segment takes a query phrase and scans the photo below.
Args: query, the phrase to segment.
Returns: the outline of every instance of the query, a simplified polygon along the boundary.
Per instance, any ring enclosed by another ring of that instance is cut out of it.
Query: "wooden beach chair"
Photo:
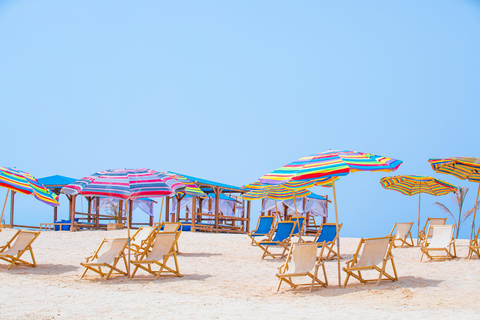
[[[32,231],[18,230],[15,234],[7,243],[6,245],[0,247],[0,259],[10,263],[10,264],[6,270],[10,270],[14,265],[24,265],[32,267],[36,267],[36,263],[33,252],[32,248],[32,244],[36,238],[40,235],[40,231]],[[32,262],[30,263],[20,258],[24,255],[23,254],[28,251],[30,254]]]
[[[386,236],[387,237],[361,239],[358,247],[353,259],[347,262],[347,266],[342,269],[347,273],[347,275],[343,287],[347,285],[350,276],[354,277],[362,283],[365,283],[375,281],[379,284],[381,280],[386,280],[397,281],[398,279],[392,253],[393,241],[392,237]],[[379,277],[372,279],[366,279],[362,273],[363,272],[373,270],[379,272]],[[393,276],[386,272],[386,268],[389,261],[395,274]]]
[[[264,251],[262,258],[263,259],[268,256],[274,258],[284,258],[286,255],[286,253],[289,248],[294,229],[297,223],[296,221],[282,221],[278,222],[274,236],[269,239],[265,239],[258,242],[258,246]],[[282,254],[276,254],[269,251],[272,247],[279,247],[283,249]]]
[[[325,259],[328,261],[336,258],[342,259],[338,254],[335,247],[339,237],[339,233],[343,225],[342,223],[338,225],[338,234],[337,231],[337,224],[333,223],[322,223],[316,235],[314,241],[319,247],[323,246],[324,241],[326,243],[325,247],[328,251],[327,255]]]
[[[426,244],[425,242],[421,248],[422,254],[420,262],[422,259],[425,254],[429,259],[434,260],[446,260],[455,258],[456,256],[455,240],[453,235],[454,233],[455,225],[436,225],[432,227],[432,237],[430,243]]]
[[[468,258],[469,260],[472,258],[473,254],[476,254],[480,259],[480,245],[478,237],[479,237],[480,231],[480,226],[478,230],[478,231],[470,242],[469,247],[469,253]]]
[[[394,248],[407,246],[412,247],[414,246],[413,238],[411,234],[411,229],[413,225],[413,221],[409,223],[395,223],[389,235],[394,237],[394,241],[393,244]],[[400,244],[398,246],[395,242],[400,240]],[[394,236],[394,232],[395,230],[395,234]],[[408,238],[409,236],[410,240]]]
[[[247,234],[251,239],[252,240],[251,245],[257,245],[255,238],[260,237],[269,237],[273,230],[273,228],[275,220],[275,216],[259,216],[256,229],[253,231]]]
[[[158,228],[158,226],[154,226],[146,227],[142,226],[137,230],[131,238],[130,241],[130,250],[134,253],[139,253],[143,251],[150,238],[155,232]]]
[[[432,236],[432,227],[436,225],[445,225],[446,223],[447,218],[427,218],[427,220],[423,229],[424,230],[420,230],[420,232],[418,236],[422,245],[425,245]]]
[[[306,219],[305,217],[293,217],[289,220],[292,221],[296,221],[297,223],[293,232],[292,236],[295,236],[299,238],[299,241],[302,241],[302,237],[304,229],[304,227]]]
[[[301,286],[310,286],[310,290],[311,292],[314,286],[318,286],[327,287],[328,283],[325,267],[325,262],[322,257],[325,246],[322,246],[322,250],[319,256],[317,257],[317,243],[294,243],[290,248],[284,264],[279,268],[279,272],[275,275],[280,279],[277,291],[278,292],[283,282],[289,284],[294,289]],[[296,283],[291,279],[295,277],[307,277],[311,278],[311,283]],[[322,267],[324,282],[318,278],[318,269]],[[290,259],[291,257],[294,265],[293,271],[290,271]],[[311,272],[313,268],[313,273]]]
[[[86,262],[82,262],[81,265],[86,268],[80,279],[84,278],[88,270],[98,273],[102,277],[106,277],[107,281],[112,274],[116,274],[127,275],[127,272],[120,270],[117,266],[118,262],[123,259],[126,271],[128,267],[126,257],[125,250],[128,244],[128,238],[116,238],[110,239],[104,238],[98,248],[92,256],[86,258]],[[102,250],[105,245],[106,249]],[[108,269],[105,271],[102,269]]]
[[[176,232],[180,233],[179,235],[179,237],[181,233],[182,223],[180,222],[164,222],[160,228],[160,231],[158,232]],[[175,247],[177,254],[180,254],[178,244],[178,239],[175,244]]]
[[[132,278],[134,277],[139,267],[140,268],[155,276],[156,280],[164,273],[169,273],[174,276],[181,277],[183,276],[179,270],[175,245],[178,240],[180,233],[178,232],[159,232],[155,234],[154,239],[151,239],[144,252],[136,256],[136,260],[132,260],[131,263],[136,265],[132,274]],[[167,262],[171,256],[173,256],[175,267],[175,269],[167,266]],[[152,265],[160,267],[158,271],[152,270]]]

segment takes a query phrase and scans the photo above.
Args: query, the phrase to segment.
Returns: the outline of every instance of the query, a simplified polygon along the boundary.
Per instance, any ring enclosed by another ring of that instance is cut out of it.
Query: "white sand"
[[[468,240],[457,240],[457,258],[452,261],[420,262],[420,248],[393,249],[400,281],[364,285],[352,278],[345,290],[337,286],[337,261],[327,262],[328,288],[319,288],[310,293],[307,289],[292,290],[285,283],[279,293],[275,293],[278,283],[275,273],[283,261],[261,258],[262,251],[257,247],[250,246],[247,235],[212,234],[183,232],[181,236],[179,262],[183,278],[165,277],[155,281],[140,270],[139,277],[129,281],[124,277],[117,277],[108,281],[98,278],[95,273],[88,273],[93,280],[78,280],[84,269],[79,264],[96,249],[103,237],[121,237],[126,235],[126,231],[81,231],[77,232],[43,232],[34,243],[34,252],[38,264],[37,268],[15,267],[11,271],[6,270],[7,264],[0,260],[0,313],[2,319],[55,319],[59,318],[90,319],[150,319],[155,317],[165,319],[198,318],[217,319],[259,319],[263,318],[290,319],[348,318],[352,319],[403,319],[407,316],[433,318],[477,318],[480,307],[478,301],[480,297],[480,259],[467,260]],[[342,268],[345,260],[351,259],[360,239],[342,238]],[[4,245],[16,231],[6,228],[0,235],[0,245]]]

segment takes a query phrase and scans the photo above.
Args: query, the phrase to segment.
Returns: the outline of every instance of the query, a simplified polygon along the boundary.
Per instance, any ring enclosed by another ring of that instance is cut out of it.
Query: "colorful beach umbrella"
[[[325,185],[332,184],[335,209],[335,217],[338,230],[338,215],[336,198],[335,181],[338,177],[345,176],[351,172],[360,171],[383,171],[387,172],[394,171],[403,163],[402,161],[372,154],[346,150],[339,151],[328,151],[310,155],[299,159],[273,171],[270,173],[261,177],[259,181],[265,184],[282,184],[286,186],[291,182],[299,182],[297,181],[319,183]],[[341,285],[340,262],[338,258],[338,271],[339,285]],[[337,250],[340,255],[340,244],[337,240]]]
[[[427,176],[405,175],[401,175],[399,176],[385,177],[380,180],[380,184],[386,189],[393,190],[400,192],[401,194],[411,196],[417,194],[419,195],[418,213],[417,232],[417,245],[419,244],[420,210],[421,193],[429,194],[435,196],[441,196],[450,193],[455,193],[458,187],[442,180]]]
[[[189,195],[203,198],[208,196],[194,183],[185,177],[181,175],[175,173],[169,172],[164,173],[172,177],[180,182],[185,185],[185,189],[182,192]]]
[[[478,202],[480,191],[480,158],[476,157],[453,157],[449,158],[445,158],[441,159],[436,158],[432,158],[428,160],[431,164],[432,168],[435,172],[452,175],[462,180],[467,180],[471,182],[474,182],[479,184],[472,223],[471,234],[470,239],[472,239],[474,232],[474,224],[476,216]]]

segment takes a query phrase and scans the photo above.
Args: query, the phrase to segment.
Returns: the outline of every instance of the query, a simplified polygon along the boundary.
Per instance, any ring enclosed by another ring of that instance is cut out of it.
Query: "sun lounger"
[[[469,260],[472,258],[473,254],[476,254],[480,259],[480,245],[479,241],[480,227],[479,227],[478,231],[470,242],[469,249],[469,253],[468,258]]]
[[[389,236],[393,236],[394,231],[396,231],[393,244],[394,248],[407,246],[411,247],[415,246],[414,245],[413,239],[411,233],[411,229],[413,225],[413,221],[409,223],[395,223],[389,235]],[[398,246],[395,242],[400,240],[400,244]],[[410,240],[408,238],[409,236]]]
[[[432,227],[436,225],[445,225],[446,223],[447,218],[428,218],[422,231],[421,229],[419,236],[420,242],[423,246],[432,236]]]
[[[343,287],[347,285],[350,276],[354,277],[362,283],[366,283],[372,281],[376,281],[378,286],[381,280],[386,280],[397,281],[398,278],[393,258],[391,251],[393,246],[393,240],[391,237],[387,236],[388,237],[361,239],[358,247],[353,259],[347,262],[347,266],[343,269],[347,274]],[[372,279],[366,279],[362,273],[363,272],[373,270],[379,272],[379,277]],[[387,273],[386,268],[389,261],[393,270],[394,276]]]
[[[154,234],[158,227],[154,226],[150,227],[147,227],[141,226],[135,233],[131,238],[130,241],[130,250],[131,250],[135,253],[139,253],[143,251],[150,237]]]
[[[86,258],[86,262],[80,264],[85,267],[85,270],[81,277],[82,280],[89,269],[97,273],[102,277],[104,277],[108,280],[112,274],[116,274],[127,275],[127,273],[117,268],[118,262],[123,259],[126,269],[128,269],[125,252],[128,242],[128,238],[119,238],[109,239],[105,238],[92,256]],[[105,245],[107,250],[101,250]],[[107,271],[103,271],[102,269],[107,269]]]
[[[255,238],[260,237],[269,237],[272,231],[273,225],[274,227],[275,217],[273,216],[259,216],[256,229],[250,233],[246,234],[252,239],[251,245],[257,245]]]
[[[177,232],[181,233],[182,231],[182,223],[180,222],[164,222],[160,228],[160,232]],[[176,253],[179,254],[180,254],[178,244],[178,239],[175,244]]]
[[[326,272],[323,257],[322,259],[324,245],[322,251],[317,259],[317,243],[295,243],[291,246],[284,264],[279,268],[279,272],[275,275],[280,279],[277,291],[278,292],[283,282],[284,282],[290,285],[294,289],[300,286],[310,286],[310,290],[311,292],[314,286],[320,286],[327,287],[328,284]],[[306,276],[311,278],[311,283],[295,283],[291,278],[298,277],[306,277]],[[322,267],[324,282],[318,278],[318,269]],[[293,271],[290,271],[290,259],[291,257],[294,265]]]
[[[14,265],[24,265],[34,267],[36,266],[36,263],[31,246],[34,241],[40,234],[40,232],[19,230],[12,238],[12,239],[8,241],[6,245],[0,247],[0,259],[10,263],[10,264],[6,270],[10,270]],[[24,255],[23,254],[28,251],[31,257],[32,261],[31,263],[20,258]]]
[[[131,263],[136,265],[132,274],[132,278],[134,277],[139,267],[151,274],[157,279],[164,273],[170,273],[175,276],[180,277],[184,276],[179,271],[177,258],[176,254],[175,245],[180,235],[180,232],[159,232],[155,234],[154,239],[151,239],[144,252],[136,256],[136,260],[132,260]],[[174,257],[175,269],[167,266],[167,262],[172,255]],[[160,268],[158,271],[152,270],[152,265],[156,265]]]
[[[432,227],[432,237],[430,243],[424,244],[421,248],[422,254],[420,262],[422,260],[424,255],[433,260],[443,260],[452,259],[456,257],[455,240],[453,236],[454,230],[455,225],[436,225]]]
[[[334,223],[322,223],[316,235],[314,241],[319,247],[323,245],[324,241],[326,243],[325,247],[328,251],[326,258],[326,261],[333,260],[336,256],[338,260],[338,254],[335,248],[336,242],[338,241],[339,233],[343,225],[344,224],[338,224],[338,234],[337,231],[337,225]],[[342,259],[341,255],[339,259]]]
[[[289,249],[291,238],[294,230],[297,223],[296,221],[282,221],[278,222],[274,236],[269,239],[265,239],[258,242],[258,246],[264,251],[262,258],[263,259],[268,256],[274,258],[284,258],[288,249]],[[269,251],[271,248],[269,247],[281,247],[283,250],[281,254],[275,254]]]

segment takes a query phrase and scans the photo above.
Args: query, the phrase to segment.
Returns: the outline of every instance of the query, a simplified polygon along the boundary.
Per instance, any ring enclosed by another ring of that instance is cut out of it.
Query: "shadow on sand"
[[[77,271],[81,270],[81,266],[68,265],[60,264],[39,264],[35,267],[31,267],[23,265],[14,266],[11,270],[7,270],[8,266],[7,264],[0,264],[0,272],[8,272],[14,274],[26,274],[49,275],[59,275],[68,273],[73,271]]]

